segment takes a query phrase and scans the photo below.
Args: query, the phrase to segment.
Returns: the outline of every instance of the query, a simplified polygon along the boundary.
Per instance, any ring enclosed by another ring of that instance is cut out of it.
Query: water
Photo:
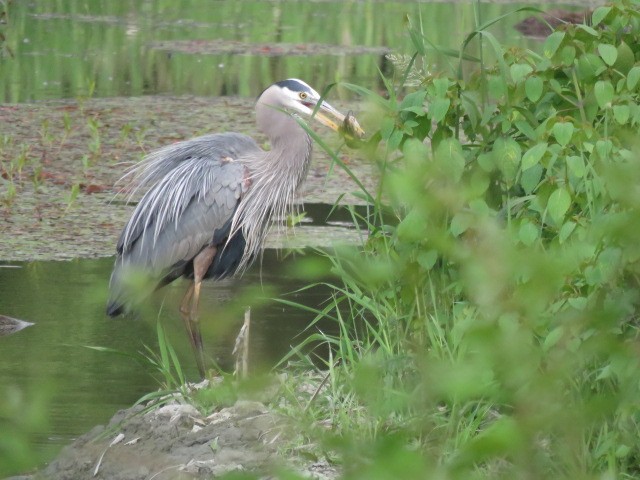
[[[178,310],[179,301],[186,287],[186,281],[178,281],[157,293],[137,317],[110,319],[103,313],[113,258],[61,262],[10,263],[20,268],[0,268],[0,312],[5,315],[34,322],[34,326],[0,339],[0,386],[13,385],[26,392],[45,392],[50,430],[36,437],[38,448],[48,459],[62,446],[99,423],[104,423],[119,409],[128,407],[143,395],[158,388],[151,371],[128,357],[94,350],[85,346],[107,347],[131,354],[143,351],[146,345],[157,351],[156,320],[162,322],[170,341],[177,351],[186,374],[193,380],[198,380],[197,369]],[[241,279],[204,283],[202,291],[200,315],[206,354],[228,368],[233,366],[232,352],[235,337],[243,321],[242,308],[228,308],[234,298],[241,297],[240,303],[252,306],[250,366],[253,370],[269,370],[296,341],[314,316],[307,312],[266,300],[271,295],[295,291],[305,283],[290,273],[291,260],[279,259],[275,250],[266,250],[261,267],[257,264]],[[290,293],[286,298],[317,308],[327,293],[313,288],[303,294]]]
[[[384,89],[377,69],[391,75],[392,67],[381,52],[391,47],[397,53],[411,55],[415,50],[407,30],[407,17],[416,26],[421,18],[424,31],[432,44],[457,49],[465,35],[474,29],[476,14],[470,2],[436,3],[421,2],[337,1],[310,2],[290,1],[227,1],[204,2],[148,0],[132,2],[120,0],[98,1],[74,0],[68,1],[40,0],[36,2],[17,1],[10,4],[7,24],[0,30],[6,37],[4,59],[0,54],[0,102],[21,102],[52,98],[72,98],[83,95],[108,96],[128,96],[163,93],[216,96],[237,95],[256,97],[271,82],[297,76],[322,87],[338,79]],[[524,47],[530,47],[534,42],[522,37],[512,26],[530,14],[520,12],[492,26],[490,30],[500,41]],[[524,3],[500,4],[480,2],[480,21],[486,21],[514,10]],[[450,59],[433,52],[429,59],[432,69],[449,68]],[[473,42],[466,53],[477,54],[477,45]]]

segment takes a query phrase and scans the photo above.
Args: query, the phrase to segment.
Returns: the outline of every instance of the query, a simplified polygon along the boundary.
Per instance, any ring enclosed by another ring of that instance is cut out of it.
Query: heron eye
[[[304,92],[300,92],[299,95],[300,99],[306,99],[308,95]]]

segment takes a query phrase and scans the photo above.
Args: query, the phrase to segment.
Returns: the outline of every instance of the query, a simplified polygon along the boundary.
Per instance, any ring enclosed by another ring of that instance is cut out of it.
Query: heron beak
[[[322,124],[335,131],[341,131],[344,127],[346,116],[326,102],[323,101],[315,114],[312,118],[314,118]],[[357,123],[353,117],[351,117],[350,129],[355,136],[362,138],[365,133]]]

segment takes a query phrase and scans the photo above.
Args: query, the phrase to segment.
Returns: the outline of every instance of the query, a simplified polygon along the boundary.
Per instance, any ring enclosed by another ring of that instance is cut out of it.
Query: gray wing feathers
[[[126,298],[122,281],[130,271],[140,271],[159,280],[175,266],[188,262],[205,246],[211,242],[217,229],[223,228],[234,213],[241,195],[246,188],[245,180],[246,173],[243,164],[232,160],[262,152],[249,136],[229,133],[205,136],[167,146],[147,156],[121,179],[133,187],[130,197],[143,187],[148,189],[136,207],[117,244],[118,255],[110,283],[111,297],[115,303]]]
[[[155,239],[151,236],[141,236],[117,257],[110,281],[110,304],[117,305],[135,303],[141,296],[147,296],[163,278],[181,270],[187,262],[200,252],[202,248],[211,242],[217,229],[222,228],[234,212],[236,206],[228,207],[229,199],[236,197],[236,192],[228,188],[220,189],[215,199],[210,200],[210,204],[203,202],[191,202],[182,214],[178,222],[172,222],[166,225]],[[140,291],[141,285],[147,290]],[[177,273],[177,277],[183,273]]]
[[[216,193],[205,196],[206,201],[192,201],[182,213],[178,221],[172,221],[165,226],[156,237],[148,236],[139,238],[126,253],[127,263],[143,268],[153,276],[161,276],[166,269],[177,263],[189,260],[199,253],[202,248],[211,242],[216,230],[223,227],[233,214],[240,191],[239,184],[235,189],[223,188]]]
[[[136,186],[128,196],[133,196],[139,189],[151,187],[139,203],[117,244],[118,252],[124,252],[141,235],[152,235],[156,239],[164,227],[172,221],[177,223],[181,214],[195,197],[211,204],[215,196],[205,200],[206,195],[217,194],[221,189],[233,187],[242,181],[242,168],[225,160],[232,159],[261,151],[253,139],[244,135],[232,133],[201,136],[195,139],[170,145],[152,153],[120,179]]]
[[[169,145],[151,153],[138,164],[127,171],[120,181],[126,184],[135,184],[136,188],[132,194],[138,189],[148,187],[159,182],[184,161],[192,157],[205,157],[219,161],[224,157],[237,158],[251,151],[261,151],[252,138],[245,135],[234,133],[224,133],[207,135]]]

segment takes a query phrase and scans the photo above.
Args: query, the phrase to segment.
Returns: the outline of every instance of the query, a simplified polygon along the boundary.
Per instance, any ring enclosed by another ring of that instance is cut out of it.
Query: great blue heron
[[[152,283],[151,290],[159,288],[182,276],[193,279],[181,303],[180,309],[196,358],[200,374],[204,376],[202,345],[197,311],[202,280],[209,278],[219,279],[244,270],[261,250],[272,217],[283,217],[293,206],[295,193],[308,172],[313,142],[295,117],[302,113],[335,130],[341,129],[344,123],[352,135],[359,137],[364,133],[353,119],[347,126],[346,117],[322,99],[320,95],[302,80],[288,79],[271,85],[258,98],[255,109],[258,128],[270,139],[270,151],[263,151],[251,137],[236,133],[210,134],[164,147],[147,156],[123,177],[134,189],[147,188],[118,240],[116,261],[110,281],[110,299],[107,306],[107,314],[115,317],[138,300],[132,293],[131,278],[142,275]]]

